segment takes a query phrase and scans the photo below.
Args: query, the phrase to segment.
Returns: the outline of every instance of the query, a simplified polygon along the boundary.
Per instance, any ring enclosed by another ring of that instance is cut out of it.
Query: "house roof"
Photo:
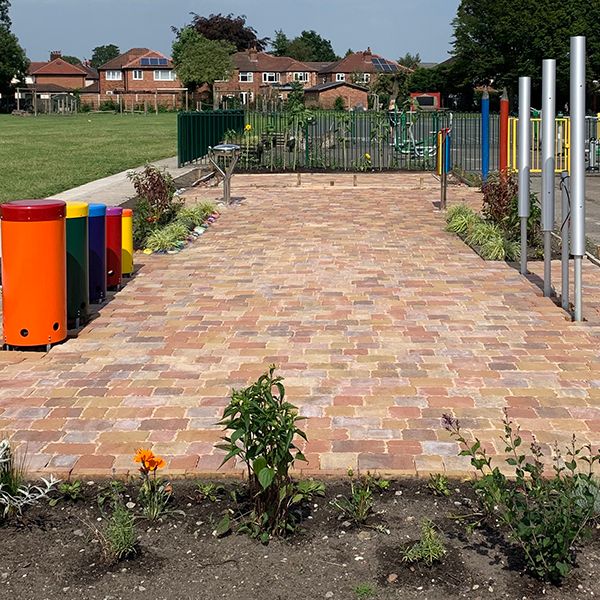
[[[133,48],[111,60],[99,67],[98,71],[129,69],[155,69],[158,67],[173,69],[173,65],[172,60],[161,53],[147,48]],[[147,64],[143,64],[142,59],[162,59],[167,61],[167,65]]]
[[[82,65],[72,65],[61,58],[57,58],[51,61],[40,63],[34,63],[38,66],[34,71],[30,66],[29,74],[37,76],[42,75],[78,76],[87,75],[87,72]]]
[[[311,71],[315,72],[318,70],[307,63],[301,62],[289,57],[279,57],[269,54],[252,50],[247,50],[243,52],[238,52],[233,55],[233,60],[234,66],[237,70],[245,72],[304,72]]]
[[[30,75],[47,63],[46,61],[31,61],[29,64],[27,71],[27,75]]]
[[[86,72],[86,79],[94,80],[98,80],[99,78],[98,70],[94,68],[89,65],[85,64],[82,63],[82,67]]]
[[[308,61],[304,63],[309,66],[318,72],[321,72],[325,70],[329,67],[334,64],[334,63],[330,61],[326,62],[320,62]]]
[[[43,83],[39,84],[32,84],[27,86],[32,92],[43,93],[73,93],[74,89],[51,83]]]
[[[365,51],[351,54],[342,59],[323,68],[320,72],[323,73],[394,73],[403,70],[411,73],[412,70],[399,64],[395,61],[387,59],[372,53],[369,48]]]
[[[320,92],[341,87],[348,87],[362,91],[368,92],[367,88],[363,86],[349,82],[328,82],[324,83],[318,84],[309,88],[305,89],[305,93],[312,92]]]

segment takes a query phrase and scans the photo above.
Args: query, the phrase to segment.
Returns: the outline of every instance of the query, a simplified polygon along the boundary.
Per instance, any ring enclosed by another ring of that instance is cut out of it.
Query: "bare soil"
[[[107,564],[86,523],[102,528],[104,519],[96,503],[97,485],[86,484],[85,498],[76,503],[62,501],[55,507],[44,505],[30,509],[21,520],[0,526],[0,599],[23,600],[87,599],[206,600],[225,598],[273,600],[354,599],[364,598],[449,600],[456,598],[486,599],[587,598],[600,594],[600,540],[597,534],[578,551],[578,564],[562,587],[547,585],[525,573],[521,553],[506,541],[500,531],[489,526],[467,533],[464,520],[455,517],[474,513],[475,506],[469,484],[453,481],[451,498],[433,496],[424,480],[393,480],[391,489],[378,496],[370,527],[356,527],[344,522],[329,502],[338,494],[349,494],[347,482],[328,482],[327,495],[310,506],[302,531],[286,540],[274,540],[266,546],[241,534],[218,539],[211,534],[231,500],[226,493],[216,502],[196,499],[193,482],[175,482],[174,507],[183,510],[186,516],[174,515],[159,523],[138,520],[139,554],[135,558],[115,564]],[[430,568],[402,563],[401,549],[418,538],[420,520],[427,516],[439,528],[448,552],[443,561]],[[389,535],[372,528],[380,524],[389,530]]]

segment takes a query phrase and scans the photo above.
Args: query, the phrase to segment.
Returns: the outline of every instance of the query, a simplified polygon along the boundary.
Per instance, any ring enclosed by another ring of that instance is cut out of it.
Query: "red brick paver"
[[[394,472],[465,471],[468,466],[439,424],[442,412],[453,412],[493,450],[503,451],[498,439],[503,408],[519,420],[527,438],[533,431],[541,442],[566,441],[575,431],[582,441],[600,442],[600,328],[592,324],[571,324],[551,301],[542,298],[538,288],[505,263],[484,263],[457,238],[445,232],[443,219],[431,205],[438,195],[437,183],[428,174],[358,175],[356,188],[352,176],[302,176],[302,187],[297,187],[297,176],[239,176],[234,179],[234,196],[243,197],[194,245],[178,255],[149,256],[138,274],[77,337],[45,354],[0,353],[0,429],[19,442],[27,442],[33,471],[103,475],[133,469],[132,454],[138,446],[150,446],[169,460],[172,474],[215,472],[223,455],[212,446],[220,435],[216,425],[232,387],[245,386],[273,362],[279,364],[290,398],[307,418],[309,471],[340,472],[350,466]],[[450,190],[452,200],[473,198],[473,192],[461,187]]]

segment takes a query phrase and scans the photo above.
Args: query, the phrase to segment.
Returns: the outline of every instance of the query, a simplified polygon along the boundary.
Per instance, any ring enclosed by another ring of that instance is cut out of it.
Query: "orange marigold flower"
[[[150,470],[154,470],[162,468],[164,468],[166,464],[165,460],[161,457],[157,456],[153,456],[148,462],[146,467]]]
[[[155,458],[153,453],[151,450],[139,448],[134,457],[134,461],[142,464],[142,466],[147,467],[148,463]]]

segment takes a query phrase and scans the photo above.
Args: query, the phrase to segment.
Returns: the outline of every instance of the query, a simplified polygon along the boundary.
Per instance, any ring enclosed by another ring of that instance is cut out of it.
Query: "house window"
[[[106,80],[118,81],[122,80],[122,71],[112,70],[108,70],[110,71],[106,71]]]
[[[271,72],[265,72],[264,71],[262,81],[263,79],[263,83],[272,83],[279,82],[280,80],[280,75],[279,73]]]
[[[253,81],[253,72],[240,72],[239,75],[239,82],[243,82],[252,83]]]
[[[253,93],[251,92],[240,92],[240,101],[242,105],[246,105],[251,102],[252,102],[253,98]]]
[[[154,81],[172,81],[176,79],[175,73],[171,70],[154,70]]]
[[[133,73],[133,80],[143,80],[143,71],[141,70],[134,70]]]
[[[345,80],[345,74],[343,73],[337,73],[336,76],[336,82],[344,82]]]
[[[309,78],[307,72],[295,72],[294,75],[294,81],[301,82],[308,82]]]
[[[359,73],[357,74],[356,75],[356,83],[369,83],[371,79],[371,75],[368,73]]]

